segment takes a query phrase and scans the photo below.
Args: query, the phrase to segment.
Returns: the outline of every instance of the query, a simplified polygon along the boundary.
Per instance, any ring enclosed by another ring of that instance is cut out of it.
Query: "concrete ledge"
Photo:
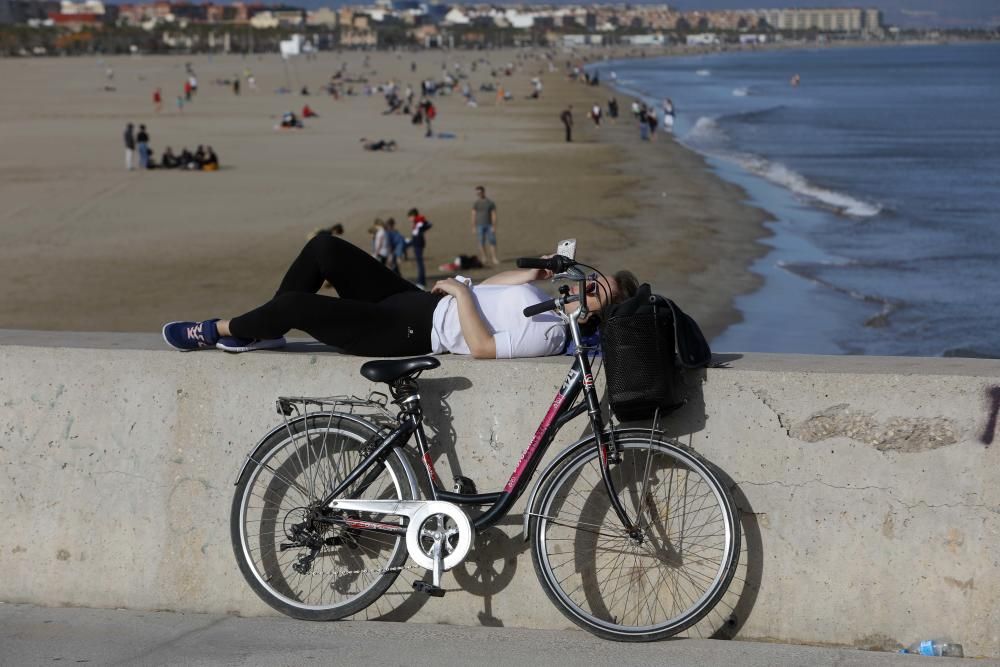
[[[983,360],[757,355],[720,355],[730,366],[691,379],[692,401],[668,420],[668,430],[729,473],[745,515],[742,561],[729,597],[693,634],[709,634],[720,626],[745,638],[888,648],[931,636],[948,636],[965,644],[967,655],[1000,656],[1000,582],[997,549],[1000,526],[996,409],[1000,403],[1000,361]],[[0,600],[37,604],[270,614],[240,578],[229,542],[229,511],[236,473],[249,449],[279,419],[272,408],[277,395],[365,394],[374,387],[356,373],[361,361],[304,342],[295,351],[230,356],[212,351],[186,354],[167,351],[153,335],[0,332],[0,501],[7,522],[0,548]],[[563,378],[569,359],[481,361],[444,357],[443,366],[420,382],[430,424],[439,425],[434,437],[439,472],[472,476],[483,491],[501,487]],[[392,620],[556,628],[569,626],[540,590],[519,532],[520,514],[512,514],[500,529],[485,533],[469,561],[446,576],[444,601],[411,595],[410,582],[423,573],[406,570],[392,591],[366,614]],[[582,434],[580,420],[565,428],[550,455]]]

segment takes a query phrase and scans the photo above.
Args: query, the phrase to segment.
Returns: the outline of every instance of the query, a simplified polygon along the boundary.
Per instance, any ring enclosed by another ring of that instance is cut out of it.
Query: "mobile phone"
[[[575,259],[576,239],[567,239],[559,242],[557,247],[556,254],[563,256],[569,259]]]

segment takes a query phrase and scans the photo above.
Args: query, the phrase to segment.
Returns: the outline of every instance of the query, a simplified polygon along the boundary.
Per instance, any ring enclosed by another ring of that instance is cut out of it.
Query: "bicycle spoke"
[[[246,483],[242,496],[241,525],[245,537],[242,548],[248,565],[266,591],[265,601],[273,597],[301,611],[346,609],[345,615],[352,613],[350,605],[361,604],[362,608],[380,595],[392,582],[406,556],[402,537],[365,530],[354,530],[343,524],[318,522],[309,516],[317,510],[317,501],[349,474],[359,459],[356,455],[368,438],[342,428],[340,419],[329,415],[311,416],[288,430],[290,435],[269,450]],[[387,460],[375,464],[352,492],[353,497],[369,499],[406,499],[412,497],[408,485],[406,496],[401,493],[407,477],[394,471]],[[295,545],[298,539],[296,531],[312,531],[313,539],[339,538],[314,552],[305,544],[281,551],[281,545]],[[307,570],[297,572],[293,565]]]
[[[651,446],[648,439],[621,442],[622,461],[613,467],[611,482],[627,514],[634,517],[640,533],[626,535],[606,494],[596,452],[585,452],[561,469],[549,483],[538,513],[536,539],[549,546],[532,550],[545,575],[543,581],[572,618],[585,627],[625,634],[673,634],[691,625],[708,612],[727,586],[737,554],[731,532],[732,517],[723,499],[724,490],[704,467],[696,467],[694,459],[655,440]]]

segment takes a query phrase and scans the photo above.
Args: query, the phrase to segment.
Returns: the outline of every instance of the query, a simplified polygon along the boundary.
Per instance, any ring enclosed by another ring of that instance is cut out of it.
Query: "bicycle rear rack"
[[[334,413],[348,415],[368,420],[380,427],[389,427],[396,423],[396,419],[387,408],[389,397],[384,393],[372,391],[367,398],[343,395],[324,397],[281,396],[276,401],[276,411],[283,416],[285,422],[313,415]]]

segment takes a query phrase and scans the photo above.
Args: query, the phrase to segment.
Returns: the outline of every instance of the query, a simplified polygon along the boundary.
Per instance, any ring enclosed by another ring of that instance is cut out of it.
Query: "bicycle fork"
[[[638,525],[630,519],[620,499],[611,476],[611,465],[620,463],[622,458],[613,436],[607,441],[604,429],[603,418],[589,362],[585,352],[578,347],[577,356],[579,364],[583,372],[582,380],[584,397],[587,404],[587,410],[599,455],[602,480],[609,497],[611,505],[630,538],[641,541],[641,531]]]

